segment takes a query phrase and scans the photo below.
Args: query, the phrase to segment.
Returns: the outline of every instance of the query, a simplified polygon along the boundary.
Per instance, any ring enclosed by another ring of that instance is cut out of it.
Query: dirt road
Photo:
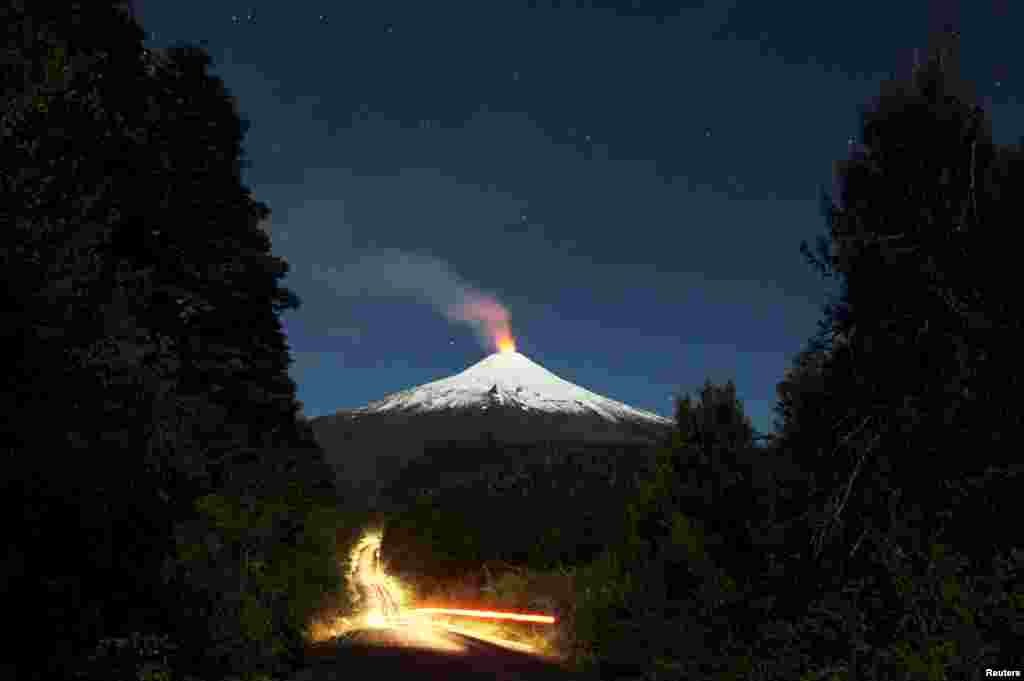
[[[356,636],[357,641],[340,644],[325,644],[310,649],[307,654],[308,667],[297,674],[291,681],[327,681],[357,679],[407,678],[411,681],[464,681],[490,679],[497,681],[568,681],[579,678],[534,655],[519,652],[450,632],[439,633],[438,637],[450,644],[451,648],[417,645],[415,633],[411,636],[397,628],[368,630]]]

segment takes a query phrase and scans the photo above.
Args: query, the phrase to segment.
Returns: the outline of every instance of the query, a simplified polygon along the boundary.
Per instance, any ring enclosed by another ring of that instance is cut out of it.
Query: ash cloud
[[[358,260],[338,268],[313,266],[313,278],[330,285],[336,294],[348,297],[404,297],[413,298],[430,305],[449,321],[470,326],[483,347],[494,350],[497,337],[511,336],[509,312],[495,297],[463,280],[448,263],[435,257],[392,249],[379,249],[368,253]]]

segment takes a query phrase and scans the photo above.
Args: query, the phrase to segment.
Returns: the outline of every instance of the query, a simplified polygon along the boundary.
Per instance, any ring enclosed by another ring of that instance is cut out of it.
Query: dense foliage
[[[220,80],[208,75],[209,56],[190,48],[173,48],[158,56],[142,48],[143,31],[116,4],[37,1],[6,4],[1,24],[6,32],[5,90],[0,128],[0,214],[5,311],[4,468],[5,538],[4,585],[31,606],[14,629],[25,638],[14,647],[27,657],[20,678],[136,678],[136,670],[119,668],[100,641],[162,641],[174,671],[208,677],[280,669],[295,658],[310,614],[338,591],[337,536],[346,532],[331,474],[304,421],[287,371],[290,358],[278,315],[299,302],[280,282],[288,270],[259,225],[270,213],[240,182],[244,122]]]
[[[424,456],[406,466],[389,491],[401,510],[391,513],[383,547],[393,572],[413,578],[455,576],[455,568],[471,570],[487,560],[549,568],[560,562],[572,564],[595,557],[607,543],[620,535],[623,520],[620,506],[606,504],[608,498],[621,498],[636,487],[636,479],[645,477],[653,470],[657,448],[641,445],[546,442],[533,445],[476,446],[472,443],[450,443],[428,448]],[[561,508],[558,524],[551,524],[551,508]]]

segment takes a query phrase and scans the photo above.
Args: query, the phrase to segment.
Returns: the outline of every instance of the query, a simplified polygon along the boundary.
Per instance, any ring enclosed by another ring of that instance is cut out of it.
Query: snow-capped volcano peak
[[[647,447],[663,444],[675,425],[672,420],[604,397],[563,379],[511,348],[488,356],[457,374],[389,395],[356,410],[340,410],[333,415],[312,419],[313,431],[326,456],[346,484],[375,495],[412,461],[426,454],[469,444],[470,452],[494,451],[500,454],[532,456],[538,445],[549,455],[559,447],[599,447],[610,457],[630,452],[632,446]],[[468,465],[464,459],[456,456],[453,465]]]
[[[390,395],[359,410],[355,414],[400,412],[405,413],[421,413],[446,410],[487,409],[498,406],[521,411],[596,415],[607,421],[644,421],[652,424],[671,425],[671,420],[653,413],[633,408],[587,390],[563,379],[516,351],[505,351],[491,354],[458,374]]]

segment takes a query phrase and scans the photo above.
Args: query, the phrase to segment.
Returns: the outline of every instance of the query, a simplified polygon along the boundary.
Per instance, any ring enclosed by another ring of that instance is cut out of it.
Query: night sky
[[[476,329],[444,313],[468,295],[489,295],[508,310],[519,351],[569,381],[631,405],[671,415],[673,393],[732,378],[757,430],[771,432],[776,383],[815,328],[830,289],[799,254],[799,243],[825,233],[818,197],[833,186],[832,163],[845,157],[858,135],[858,109],[891,74],[905,74],[930,31],[953,22],[962,33],[963,72],[989,107],[997,143],[1016,142],[1024,133],[1024,72],[1016,29],[1024,24],[1024,2],[863,1],[853,2],[535,2],[508,0],[229,3],[192,0],[142,0],[135,9],[155,48],[187,41],[205,46],[251,127],[245,139],[247,187],[271,208],[274,249],[293,267],[286,284],[302,298],[303,307],[283,316],[295,362],[291,371],[308,416],[327,414],[461,371],[493,350],[480,344]]]

